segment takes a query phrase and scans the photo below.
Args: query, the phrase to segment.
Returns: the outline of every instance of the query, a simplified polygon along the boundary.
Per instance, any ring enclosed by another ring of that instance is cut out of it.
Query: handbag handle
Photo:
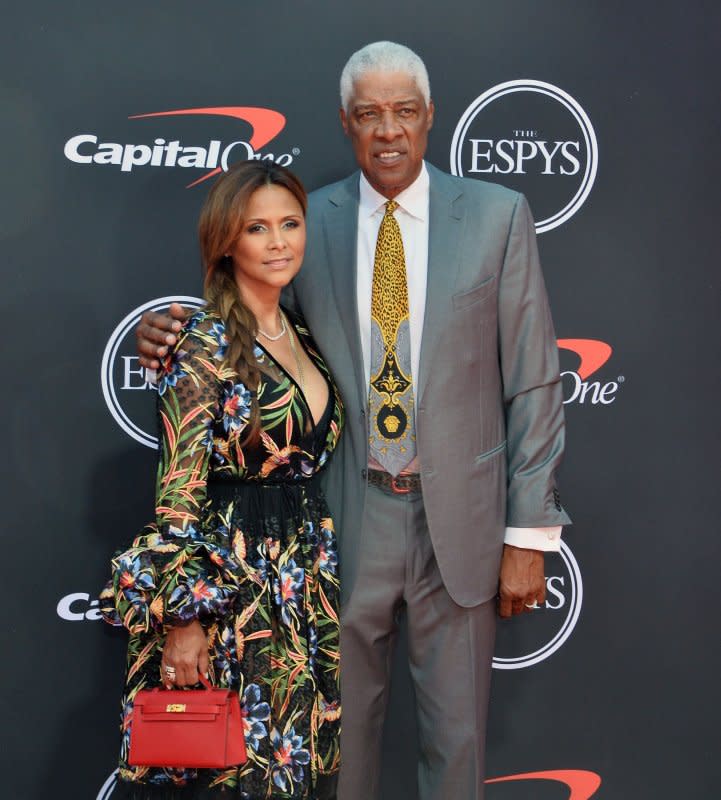
[[[199,678],[199,683],[201,683],[206,690],[212,690],[214,687],[204,675],[198,672]],[[165,690],[165,686],[161,687],[157,687],[152,690],[157,691]]]

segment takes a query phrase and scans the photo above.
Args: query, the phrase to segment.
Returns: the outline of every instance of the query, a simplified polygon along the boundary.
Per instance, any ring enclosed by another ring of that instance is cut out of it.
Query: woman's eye
[[[284,227],[294,229],[292,228],[297,228],[300,224],[295,220],[287,220]]]
[[[255,224],[248,227],[248,233],[255,233],[263,230],[263,226],[262,226],[258,224]]]

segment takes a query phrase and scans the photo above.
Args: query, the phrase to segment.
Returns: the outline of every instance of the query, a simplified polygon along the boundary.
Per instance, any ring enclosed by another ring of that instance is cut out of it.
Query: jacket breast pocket
[[[496,276],[492,275],[470,289],[457,293],[452,296],[452,302],[454,310],[458,311],[475,305],[496,294]]]

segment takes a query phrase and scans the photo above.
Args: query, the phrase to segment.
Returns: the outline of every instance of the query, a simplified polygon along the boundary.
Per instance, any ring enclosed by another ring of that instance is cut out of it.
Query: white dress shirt
[[[408,294],[412,380],[414,384],[414,399],[417,403],[416,381],[419,371],[421,342],[426,301],[429,229],[429,176],[424,162],[418,178],[394,198],[398,205],[395,214],[401,233],[406,264]],[[357,246],[357,302],[366,386],[370,382],[371,338],[371,294],[376,242],[387,199],[372,187],[362,172],[360,177]],[[506,527],[504,543],[527,549],[554,551],[560,550],[561,525],[552,527],[530,528]],[[420,472],[417,456],[407,468],[412,472]]]

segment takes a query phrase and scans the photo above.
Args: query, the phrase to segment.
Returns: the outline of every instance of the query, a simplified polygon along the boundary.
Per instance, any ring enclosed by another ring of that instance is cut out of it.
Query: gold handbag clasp
[[[173,703],[166,706],[166,713],[181,713],[186,711],[186,704]]]

